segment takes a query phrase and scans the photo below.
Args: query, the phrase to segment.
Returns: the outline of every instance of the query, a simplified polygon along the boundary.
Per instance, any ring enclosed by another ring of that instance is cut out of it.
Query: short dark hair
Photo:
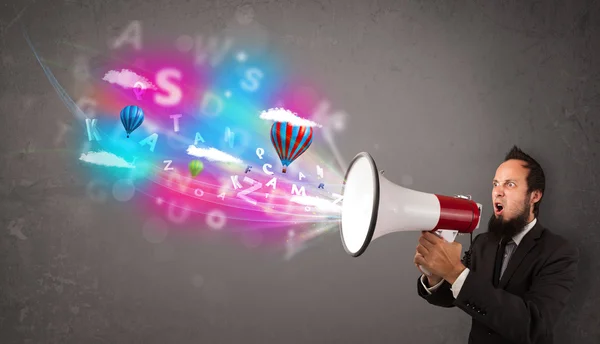
[[[512,160],[514,159],[524,161],[524,167],[530,170],[526,179],[528,187],[527,193],[531,194],[532,191],[537,190],[541,191],[542,195],[539,201],[534,204],[534,214],[537,218],[539,215],[539,207],[542,200],[545,189],[545,176],[542,166],[533,158],[524,152],[518,147],[515,144],[506,155],[504,161]]]

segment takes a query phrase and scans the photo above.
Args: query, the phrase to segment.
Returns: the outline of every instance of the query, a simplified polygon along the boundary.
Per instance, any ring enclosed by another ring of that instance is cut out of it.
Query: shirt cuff
[[[464,283],[470,270],[467,268],[465,268],[452,285],[451,287],[452,293],[455,299],[457,298]]]
[[[436,290],[444,281],[443,279],[435,285],[431,287],[427,287],[425,280],[426,276],[424,275],[422,275],[420,280],[424,288],[428,293],[428,294],[432,294],[432,292]]]

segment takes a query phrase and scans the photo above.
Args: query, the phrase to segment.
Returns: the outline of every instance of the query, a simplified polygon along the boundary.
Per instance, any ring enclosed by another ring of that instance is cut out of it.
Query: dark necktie
[[[511,239],[506,245],[504,253],[503,261],[501,270],[500,275],[500,279],[501,279],[504,272],[505,271],[511,257],[515,250],[517,246],[515,242]]]

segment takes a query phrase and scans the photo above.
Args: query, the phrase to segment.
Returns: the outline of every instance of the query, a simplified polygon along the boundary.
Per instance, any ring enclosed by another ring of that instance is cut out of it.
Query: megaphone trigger
[[[443,230],[439,229],[441,230],[436,230],[435,233],[440,237],[448,242],[453,242],[458,234],[458,230]]]

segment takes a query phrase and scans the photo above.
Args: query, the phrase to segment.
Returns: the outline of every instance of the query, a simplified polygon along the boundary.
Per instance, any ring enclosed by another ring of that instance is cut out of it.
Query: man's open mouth
[[[495,203],[494,205],[495,213],[498,215],[502,213],[503,209],[503,205],[500,203]]]

